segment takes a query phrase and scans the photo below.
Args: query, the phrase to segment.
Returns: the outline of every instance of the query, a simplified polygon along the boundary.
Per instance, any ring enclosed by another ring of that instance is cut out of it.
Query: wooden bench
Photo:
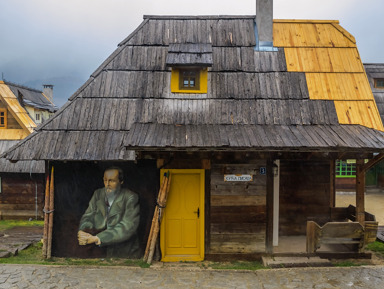
[[[366,244],[375,240],[372,236],[376,228],[377,232],[377,222],[366,222],[366,229],[359,222],[328,222],[321,227],[315,221],[307,221],[307,232],[306,239],[307,253],[315,253],[323,244],[355,245],[359,253],[361,252]]]

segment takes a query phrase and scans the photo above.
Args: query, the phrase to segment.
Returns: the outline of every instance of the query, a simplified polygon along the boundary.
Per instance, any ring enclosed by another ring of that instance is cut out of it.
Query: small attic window
[[[200,88],[200,70],[196,69],[180,69],[179,72],[179,89],[182,90],[199,90]]]
[[[7,128],[7,110],[5,109],[0,109],[0,129],[5,128]]]
[[[384,78],[376,78],[378,79],[374,79],[374,87],[380,89],[384,89]]]
[[[172,68],[171,83],[171,93],[189,93],[202,94],[207,93],[208,72],[207,68]]]
[[[212,44],[208,43],[193,43],[178,44],[174,43],[169,45],[166,63],[167,67],[172,67],[171,86],[171,93],[187,93],[202,94],[207,93],[208,71],[208,67],[212,67]]]

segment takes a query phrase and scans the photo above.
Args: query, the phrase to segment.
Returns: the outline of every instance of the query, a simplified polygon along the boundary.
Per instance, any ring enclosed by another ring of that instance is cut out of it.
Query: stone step
[[[320,259],[322,258],[316,256],[314,257],[277,257],[279,256],[272,257],[268,256],[264,256],[263,258],[262,256],[263,265],[272,268],[281,268],[304,267],[323,267],[332,266],[331,262],[327,259]]]

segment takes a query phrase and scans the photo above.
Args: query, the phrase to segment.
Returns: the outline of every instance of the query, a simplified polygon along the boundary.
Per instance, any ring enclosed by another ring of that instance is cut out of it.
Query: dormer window
[[[7,110],[5,109],[0,108],[0,129],[5,128],[7,128]]]
[[[197,69],[180,69],[179,72],[179,86],[180,90],[186,89],[187,90],[199,90],[200,88],[200,71]]]
[[[167,57],[167,66],[172,68],[171,85],[171,93],[190,93],[199,94],[207,93],[208,79],[208,67],[212,66],[212,44],[170,44]]]
[[[384,78],[378,78],[374,79],[374,87],[378,89],[384,89]]]

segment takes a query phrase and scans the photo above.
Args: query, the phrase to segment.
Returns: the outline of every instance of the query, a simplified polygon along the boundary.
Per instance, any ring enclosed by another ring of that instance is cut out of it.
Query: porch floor
[[[297,253],[301,254],[306,253],[306,235],[300,235],[298,236],[279,236],[279,245],[273,248],[273,253],[293,253],[297,254]],[[353,252],[353,250],[345,245],[338,245],[334,244],[330,245],[325,244],[320,247],[317,251],[318,253],[325,252]]]
[[[305,235],[301,235],[299,236],[279,236],[279,240],[278,245],[273,248],[273,253],[306,253],[306,237]]]

